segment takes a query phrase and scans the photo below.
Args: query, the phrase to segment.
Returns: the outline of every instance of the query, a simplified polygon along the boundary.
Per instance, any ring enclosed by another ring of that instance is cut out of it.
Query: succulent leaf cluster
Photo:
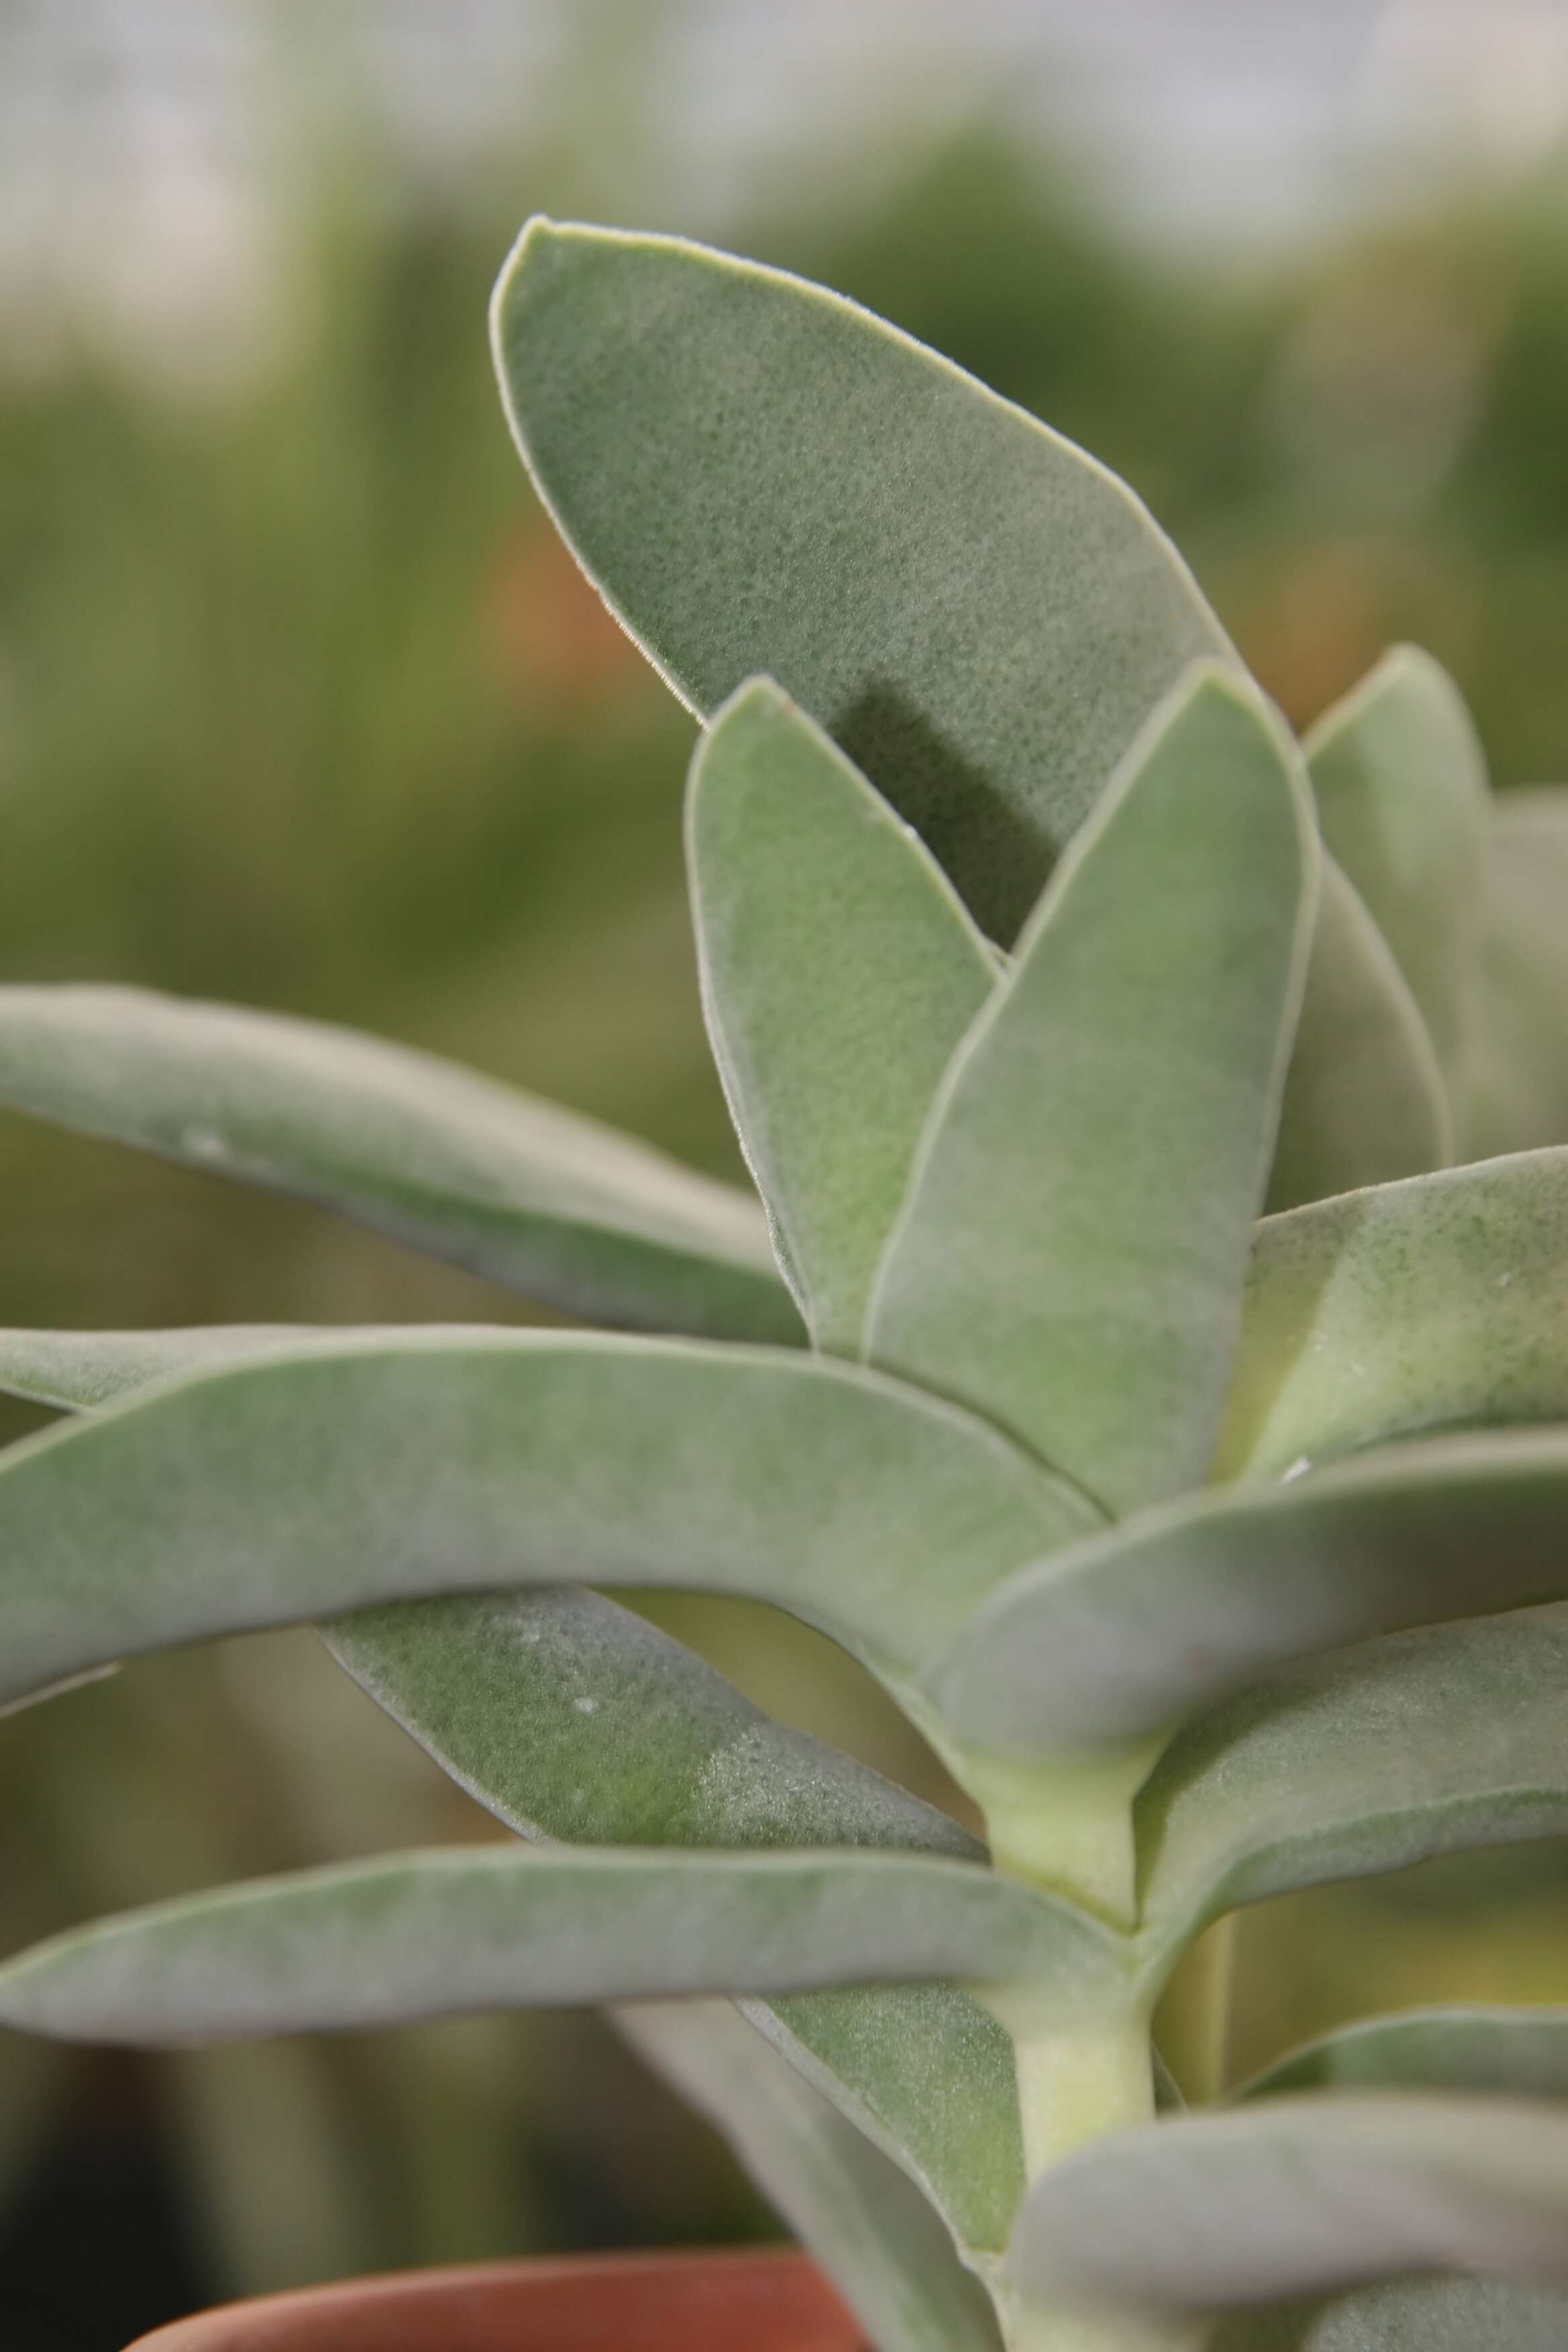
[[[1568,2315],[1568,2011],[1459,2009],[1363,2021],[1241,2084],[1171,2079],[1151,2039],[1155,2000],[1184,1983],[1209,2063],[1223,2037],[1226,1919],[1272,1895],[1568,1827],[1568,794],[1494,803],[1461,698],[1435,662],[1398,648],[1299,745],[1249,677],[1179,556],[1129,490],[1091,459],[933,354],[826,292],[680,242],[531,223],[501,276],[492,325],[506,408],[540,494],[605,599],[700,720],[686,835],[702,1003],[755,1198],[570,1115],[415,1054],[317,1024],[94,987],[0,989],[0,1102],[331,1207],[602,1327],[0,1333],[0,1383],[69,1417],[0,1455],[0,1700],[19,1705],[155,1646],[311,1621],[341,1664],[516,1839],[391,1856],[218,1891],[78,1929],[0,1967],[0,2021],[27,2031],[152,2043],[363,2025],[507,2004],[597,2001],[721,2128],[889,2352],[1131,2352],[1560,2345]],[[884,1683],[970,1796],[985,1838],[830,1747],[768,1719],[697,1656],[609,1594],[670,1586],[765,1601],[828,1633]]]

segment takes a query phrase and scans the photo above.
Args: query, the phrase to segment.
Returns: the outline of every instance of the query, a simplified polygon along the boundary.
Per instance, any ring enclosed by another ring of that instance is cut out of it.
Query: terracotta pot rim
[[[298,2331],[313,2330],[332,2320],[364,2322],[375,2314],[416,2323],[430,2309],[478,2296],[516,2304],[520,2330],[542,2294],[574,2294],[582,2309],[595,2286],[624,2292],[640,2284],[676,2292],[731,2285],[746,2307],[737,2313],[737,2327],[754,2329],[757,2291],[798,2308],[800,2352],[847,2352],[861,2341],[840,2301],[805,2255],[795,2248],[765,2245],[715,2248],[667,2248],[523,2258],[372,2274],[254,2298],[192,2314],[136,2338],[125,2352],[287,2352]],[[689,2342],[692,2352],[720,2352],[719,2338],[671,2333],[669,2342]],[[430,2343],[450,2341],[452,2352],[461,2352],[461,2338],[430,2335]],[[311,2347],[327,2340],[312,2332],[300,2340]]]

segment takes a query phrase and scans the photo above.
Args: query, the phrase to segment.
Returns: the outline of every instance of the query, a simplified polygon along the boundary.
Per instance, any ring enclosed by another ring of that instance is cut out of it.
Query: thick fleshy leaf
[[[600,1125],[429,1056],[330,1025],[123,988],[0,988],[0,1105],[221,1174],[322,1203],[407,1244],[588,1317],[616,1324],[787,1343],[802,1338],[797,1316],[772,1265],[763,1221],[753,1201]]]
[[[1561,786],[1505,793],[1494,803],[1481,958],[1479,1004],[1459,1123],[1463,1153],[1470,1159],[1568,1142],[1568,789]]]
[[[776,1601],[822,1623],[896,1673],[919,1668],[1014,1565],[1089,1522],[1089,1507],[979,1422],[878,1375],[793,1352],[540,1331],[450,1335],[414,1329],[239,1364],[173,1384],[28,1440],[0,1457],[0,1696],[18,1696],[106,1660],[167,1644],[435,1592],[568,1581],[727,1590]]]
[[[533,220],[525,228],[497,286],[491,330],[504,401],[525,463],[567,541],[610,605],[684,701],[705,718],[748,676],[766,671],[816,718],[917,828],[992,937],[1015,935],[1051,866],[1157,702],[1194,657],[1236,657],[1181,559],[1130,490],[1083,453],[910,339],[816,286],[683,242]]]
[[[1568,1150],[1519,1155],[1357,1192],[1263,1221],[1257,1228],[1226,1419],[1213,1474],[1220,1479],[1278,1475],[1296,1465],[1441,1428],[1568,1420]]]
[[[1486,891],[1489,795],[1484,756],[1469,712],[1450,677],[1429,655],[1403,645],[1389,651],[1357,688],[1321,719],[1303,741],[1325,845],[1352,881],[1387,942],[1414,995],[1441,1066],[1451,1083],[1466,1048]]]
[[[1568,2009],[1456,2005],[1377,2017],[1342,2028],[1289,2053],[1235,2094],[1237,2099],[1310,2089],[1396,2087],[1488,2093],[1525,2098],[1568,2099]]]
[[[929,852],[821,730],[767,680],[744,687],[718,715],[693,761],[687,806],[687,847],[703,998],[710,1033],[742,1148],[767,1207],[780,1262],[817,1345],[840,1355],[858,1354],[870,1280],[900,1205],[924,1121],[946,1064],[996,981],[995,959]]]
[[[1523,2102],[1407,2092],[1260,2100],[1229,2111],[1170,2117],[1103,2141],[1069,2158],[1034,2185],[1014,2233],[1011,2263],[1029,2291],[1192,2309],[1268,2301],[1427,2271],[1483,2273],[1528,2286],[1568,2290],[1568,2115]]]
[[[944,2223],[909,2178],[774,2053],[730,2004],[708,2001],[626,2005],[616,2012],[616,2021],[642,2055],[723,2133],[748,2174],[838,2288],[880,2352],[1001,2352],[1001,2340],[991,2300],[976,2276],[961,2263]]]
[[[1276,1488],[1237,1489],[1158,1512],[1043,1561],[998,1591],[931,1681],[936,1702],[955,1734],[978,1745],[1044,1756],[1136,1738],[1170,1727],[1273,1664],[1390,1631],[1541,1603],[1568,1594],[1568,1429],[1436,1439],[1334,1465]]]
[[[494,1815],[525,1836],[607,1845],[743,1847],[880,1846],[979,1859],[983,1851],[951,1819],[824,1744],[768,1720],[692,1653],[601,1595],[563,1589],[524,1595],[436,1601],[358,1612],[328,1629],[329,1646],[362,1685]],[[999,2250],[1024,2184],[1012,2043],[993,2014],[958,1985],[935,1984],[836,1990],[749,2005],[749,2014],[788,2059],[919,2179],[966,2242]]]
[[[1021,939],[1016,961],[961,1048],[932,1111],[904,1207],[879,1275],[867,1332],[870,1358],[983,1411],[1121,1514],[1200,1480],[1217,1433],[1253,1222],[1262,1200],[1311,919],[1315,851],[1304,786],[1289,747],[1256,695],[1212,669],[1185,684],[1154,721],[1067,855]]]
[[[1331,856],[1324,856],[1315,932],[1268,1192],[1267,1207],[1273,1213],[1360,1187],[1396,1181],[1447,1164],[1453,1156],[1451,1123],[1439,1065],[1413,995],[1367,909]]]
[[[353,1340],[372,1344],[384,1333],[381,1327],[261,1325],[204,1326],[109,1331],[0,1328],[0,1391],[68,1412],[96,1412],[168,1378],[186,1376],[257,1358],[307,1353],[320,1347],[329,1351]],[[429,1333],[486,1340],[496,1326],[428,1326]]]
[[[689,1992],[757,1992],[960,1975],[987,1982],[1037,1981],[1068,2015],[1094,2004],[1118,1961],[1114,1938],[1079,1911],[980,1865],[941,1857],[874,1853],[736,1854],[507,1846],[434,1849],[288,1874],[153,1906],[57,1937],[0,1965],[0,2023],[55,2036],[155,2045],[374,2025],[510,2006],[593,2003]]]
[[[1219,1912],[1322,1881],[1396,1870],[1444,1853],[1568,1832],[1568,1744],[1562,1717],[1568,1684],[1568,1605],[1561,1604],[1384,1637],[1344,1652],[1277,1669],[1183,1732],[1163,1755],[1135,1802],[1142,1916],[1154,1940],[1182,1941]]]
[[[1212,2336],[1206,2352],[1561,2352],[1568,2316],[1560,2295],[1512,2287],[1491,2279],[1438,2276],[1390,2282],[1310,2305],[1294,2303],[1261,2312],[1242,2310],[1229,2315]]]

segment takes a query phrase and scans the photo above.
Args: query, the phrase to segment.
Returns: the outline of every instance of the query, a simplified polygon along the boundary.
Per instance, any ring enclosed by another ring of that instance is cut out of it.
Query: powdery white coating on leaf
[[[746,677],[766,672],[815,717],[917,829],[991,936],[1006,942],[1147,715],[1190,660],[1210,656],[1241,666],[1184,563],[1132,492],[1099,463],[913,340],[818,286],[679,240],[537,220],[527,225],[495,289],[491,334],[503,397],[521,455],[562,534],[610,606],[685,702],[705,718]]]
[[[1568,1150],[1519,1155],[1352,1193],[1263,1221],[1256,1230],[1239,1346],[1215,1475],[1223,1478],[1277,1476],[1297,1457],[1315,1459],[1443,1428],[1568,1421]]]
[[[404,1242],[601,1319],[784,1341],[798,1335],[798,1321],[773,1272],[756,1202],[609,1129],[426,1055],[327,1024],[120,988],[0,988],[0,1105],[333,1207]]]

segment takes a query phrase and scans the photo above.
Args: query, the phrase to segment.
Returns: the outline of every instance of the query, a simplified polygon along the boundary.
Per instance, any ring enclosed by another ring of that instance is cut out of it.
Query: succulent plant
[[[1455,2009],[1366,2021],[1228,2090],[1218,2078],[1228,1915],[1284,1890],[1568,1829],[1568,800],[1546,792],[1491,806],[1474,730],[1435,662],[1397,649],[1297,748],[1150,515],[1098,464],[910,340],[826,292],[681,242],[532,222],[502,273],[492,321],[505,403],[533,480],[590,578],[703,726],[689,785],[688,848],[703,1006],[757,1202],[578,1118],[408,1052],[310,1024],[93,987],[0,989],[0,1099],[10,1107],[321,1202],[605,1327],[3,1334],[3,1383],[73,1416],[0,1455],[0,1696],[17,1704],[153,1646],[311,1620],[345,1669],[521,1843],[410,1853],[226,1889],[83,1927],[0,1969],[0,2020],[28,2031],[150,2043],[363,2025],[504,2004],[599,2001],[716,2122],[888,2352],[1560,2345],[1567,2317],[1568,2011]],[[840,1752],[764,1717],[700,1658],[604,1592],[653,1586],[749,1595],[820,1627],[879,1677],[971,1798],[986,1839]],[[1152,2005],[1174,1977],[1187,2002],[1189,2110],[1152,2045]]]

